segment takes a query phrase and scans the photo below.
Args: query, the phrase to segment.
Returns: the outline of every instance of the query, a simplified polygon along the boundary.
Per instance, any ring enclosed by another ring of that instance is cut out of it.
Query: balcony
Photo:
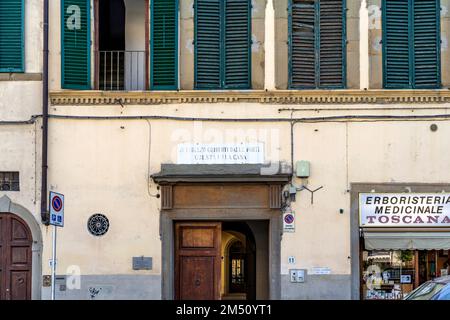
[[[124,90],[129,91],[140,91],[145,90],[145,80],[146,74],[145,70],[146,66],[145,61],[146,54],[145,51],[99,51],[99,57],[98,61],[100,62],[99,71],[99,90],[120,91]]]
[[[148,16],[146,16],[147,6],[145,0],[95,0],[96,14],[95,18],[96,24],[95,77],[95,88],[104,91],[144,91],[148,86],[147,76],[148,60],[147,40],[146,29]]]

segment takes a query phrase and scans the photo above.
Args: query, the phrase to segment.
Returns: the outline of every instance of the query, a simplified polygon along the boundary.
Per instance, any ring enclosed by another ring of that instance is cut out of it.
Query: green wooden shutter
[[[246,89],[250,88],[250,76],[251,72],[250,67],[250,46],[251,40],[250,36],[251,14],[251,6],[249,0],[225,0],[225,82],[224,87],[228,89]]]
[[[62,88],[69,89],[90,89],[90,63],[91,65],[90,52],[90,0],[61,0],[61,11],[62,22],[61,26],[62,44]]]
[[[345,56],[346,42],[345,31],[346,29],[344,15],[345,17],[345,3],[341,0],[320,0],[319,5],[319,35],[320,39],[319,68],[319,82],[318,86],[321,88],[343,88],[345,85]]]
[[[0,72],[24,72],[24,0],[0,0]]]
[[[152,32],[151,61],[151,85],[152,89],[173,89],[177,89],[178,85],[178,79],[177,75],[178,69],[177,65],[179,61],[177,57],[178,53],[177,47],[178,43],[178,0],[153,0],[152,5],[151,28]]]
[[[383,36],[384,84],[385,88],[410,88],[412,84],[412,80],[410,76],[410,44],[409,32],[411,25],[409,17],[409,0],[385,0],[383,14]]]
[[[390,88],[440,88],[440,7],[439,0],[383,0],[383,44],[384,88]]]
[[[221,87],[221,4],[221,0],[196,0],[195,5],[195,87],[198,89],[217,89]]]
[[[415,0],[413,9],[414,13],[414,65],[413,69],[414,88],[436,88],[440,87],[440,12],[440,7],[439,0]]]
[[[315,37],[316,21],[316,10],[315,1],[311,0],[292,0],[290,19],[291,32],[290,39],[290,87],[295,88],[316,88],[316,41]]]
[[[291,3],[289,19],[290,29],[290,44],[289,48],[290,64],[289,70],[290,74],[289,79],[289,87],[296,89],[309,89],[344,88],[346,83],[345,56],[346,45],[345,0],[292,0]]]

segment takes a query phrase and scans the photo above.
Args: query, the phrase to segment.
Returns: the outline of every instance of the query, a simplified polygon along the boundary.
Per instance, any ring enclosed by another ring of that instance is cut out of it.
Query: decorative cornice
[[[0,73],[0,81],[42,81],[42,73]]]
[[[197,103],[243,103],[284,104],[387,104],[394,103],[398,104],[411,103],[450,103],[450,90],[442,89],[440,90],[289,90],[267,91],[256,90],[248,91],[144,91],[140,92],[114,91],[56,91],[50,92],[50,100],[52,105],[114,105],[118,104],[131,105],[145,105]]]

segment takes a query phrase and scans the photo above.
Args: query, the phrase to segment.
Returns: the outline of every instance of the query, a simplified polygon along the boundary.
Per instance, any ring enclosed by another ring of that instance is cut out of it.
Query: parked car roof
[[[450,276],[445,276],[437,278],[436,278],[431,281],[441,283],[447,284],[450,283]]]

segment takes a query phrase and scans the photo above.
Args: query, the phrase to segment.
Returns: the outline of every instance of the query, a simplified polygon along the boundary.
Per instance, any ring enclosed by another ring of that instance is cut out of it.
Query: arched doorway
[[[11,213],[0,213],[0,300],[27,300],[31,299],[32,280],[32,249],[33,241],[31,231],[26,222],[18,216]]]

